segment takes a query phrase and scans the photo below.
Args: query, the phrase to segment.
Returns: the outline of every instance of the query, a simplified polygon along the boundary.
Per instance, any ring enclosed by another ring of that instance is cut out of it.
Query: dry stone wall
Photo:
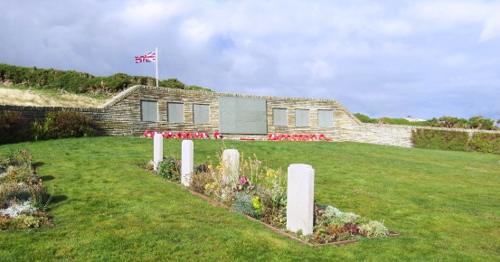
[[[107,105],[106,114],[104,121],[107,134],[114,135],[140,135],[146,130],[180,132],[201,132],[214,133],[219,131],[219,97],[259,98],[267,100],[267,119],[268,133],[303,134],[317,134],[321,133],[332,136],[345,126],[357,126],[361,123],[335,100],[323,99],[288,98],[219,93],[139,86],[128,90],[128,95],[123,95]],[[156,101],[158,106],[158,121],[141,121],[141,111],[140,106],[141,100]],[[182,103],[184,123],[170,123],[167,118],[167,103]],[[194,123],[193,108],[195,104],[209,105],[209,123],[205,124]],[[320,109],[332,110],[334,114],[333,127],[319,127],[317,116]],[[273,108],[283,108],[287,110],[287,126],[273,126]],[[299,127],[295,126],[295,109],[309,109],[309,126]],[[248,135],[244,137],[263,138],[267,136],[255,136]],[[233,138],[239,135],[228,135]]]
[[[341,142],[348,141],[396,146],[411,147],[411,131],[418,128],[430,128],[428,127],[420,127],[382,124],[370,124],[362,123],[338,102],[330,99],[318,99],[260,96],[221,93],[140,86],[134,86],[119,94],[105,104],[98,108],[41,107],[0,105],[0,110],[21,111],[29,121],[42,120],[47,112],[65,110],[81,112],[91,117],[101,125],[100,135],[119,136],[141,136],[145,130],[180,132],[205,132],[212,134],[219,131],[219,97],[233,97],[265,99],[267,107],[267,134],[323,134],[334,141]],[[141,121],[141,104],[144,100],[157,102],[157,121]],[[181,103],[183,123],[173,123],[168,121],[168,103]],[[207,123],[194,123],[194,104],[199,105],[208,105],[209,110]],[[333,125],[326,127],[318,126],[318,110],[331,110],[333,114]],[[296,126],[296,109],[307,109],[309,113],[309,126]],[[286,121],[287,125],[275,126],[273,112],[275,108],[286,109]],[[266,139],[267,135],[249,135],[225,134],[226,138],[237,138],[241,137],[259,139]],[[500,133],[496,131],[481,131],[465,129],[452,129],[456,131]]]

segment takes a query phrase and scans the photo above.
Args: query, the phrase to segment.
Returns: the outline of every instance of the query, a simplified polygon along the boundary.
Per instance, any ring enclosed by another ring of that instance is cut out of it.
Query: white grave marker
[[[223,151],[222,162],[223,177],[223,181],[227,183],[233,187],[235,187],[237,182],[239,178],[239,165],[240,155],[237,149],[227,149]]]
[[[155,133],[154,138],[154,155],[153,160],[154,166],[154,170],[157,171],[158,164],[163,160],[163,135],[159,133]]]
[[[309,235],[313,233],[314,205],[314,178],[315,172],[312,166],[304,164],[291,164],[288,168],[287,197],[287,229],[294,232],[302,231],[302,235]]]
[[[189,187],[191,184],[191,176],[193,172],[194,164],[194,145],[192,140],[184,140],[182,143],[182,155],[181,176],[181,181],[184,186]]]

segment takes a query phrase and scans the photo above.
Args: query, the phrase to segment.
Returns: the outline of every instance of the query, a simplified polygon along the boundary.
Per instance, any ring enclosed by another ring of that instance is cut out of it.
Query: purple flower
[[[241,177],[238,181],[239,184],[243,185],[247,183],[248,181],[249,180],[245,177]]]

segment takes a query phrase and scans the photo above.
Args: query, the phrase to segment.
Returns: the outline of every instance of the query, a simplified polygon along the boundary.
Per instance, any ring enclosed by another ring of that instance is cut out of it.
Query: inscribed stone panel
[[[321,109],[319,110],[318,111],[318,126],[321,127],[333,127],[333,110],[325,110]]]
[[[273,125],[276,126],[286,126],[288,125],[287,116],[287,109],[281,108],[274,108],[273,111]]]
[[[183,103],[169,102],[167,104],[167,112],[168,122],[175,123],[182,123],[184,122],[183,111]]]
[[[194,104],[193,107],[194,120],[193,120],[195,124],[208,124],[210,123],[209,112],[209,105],[201,104]]]
[[[141,121],[157,121],[158,119],[158,109],[157,102],[155,101],[141,100]]]
[[[219,97],[219,127],[221,133],[236,134],[267,134],[267,102],[265,99],[251,98],[227,97]]]
[[[296,122],[296,126],[309,126],[309,109],[297,109],[295,110]]]

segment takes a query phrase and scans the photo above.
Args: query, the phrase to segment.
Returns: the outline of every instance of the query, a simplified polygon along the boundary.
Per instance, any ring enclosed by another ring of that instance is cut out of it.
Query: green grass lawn
[[[50,214],[54,216],[55,227],[21,231],[0,231],[0,261],[46,261],[61,260],[84,261],[330,261],[353,260],[382,261],[499,261],[500,255],[500,155],[414,149],[353,143],[295,142],[277,142],[195,140],[195,162],[201,163],[224,148],[236,148],[246,156],[255,156],[267,166],[286,169],[291,163],[303,163],[312,165],[316,172],[315,197],[318,203],[333,205],[346,212],[353,212],[371,219],[382,221],[389,229],[400,232],[403,236],[368,239],[346,246],[310,247],[270,231],[266,227],[243,216],[209,204],[176,185],[145,171],[137,165],[152,160],[152,140],[143,138],[101,137],[93,138],[68,139],[6,145],[0,146],[0,155],[4,157],[17,150],[28,149],[32,151],[39,166],[38,171],[55,197],[50,205]],[[164,140],[164,154],[180,157],[181,140]]]

